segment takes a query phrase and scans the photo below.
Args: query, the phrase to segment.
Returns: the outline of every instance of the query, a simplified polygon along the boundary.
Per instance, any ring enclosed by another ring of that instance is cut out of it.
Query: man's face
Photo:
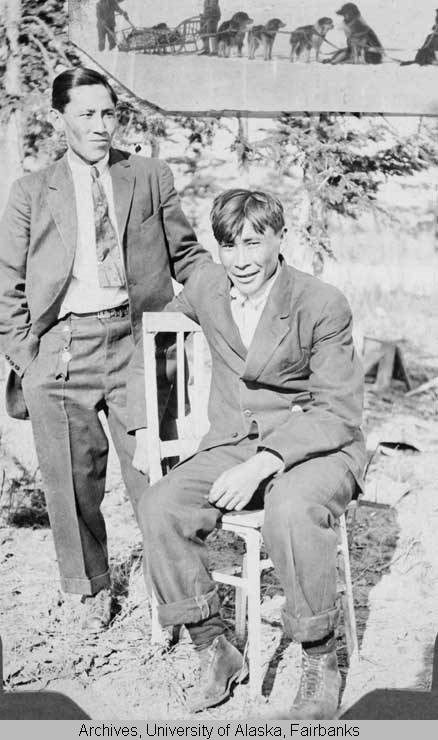
[[[268,226],[263,234],[258,234],[249,220],[245,219],[241,235],[232,243],[219,244],[219,257],[231,281],[243,295],[250,296],[256,295],[273,274],[276,268],[285,230],[283,227],[277,234]]]
[[[116,127],[115,107],[108,90],[102,85],[86,85],[73,88],[70,92],[70,101],[66,106],[63,113],[55,112],[55,119],[54,124],[57,129],[65,131],[68,147],[83,160],[90,164],[98,162],[106,155],[109,150]]]

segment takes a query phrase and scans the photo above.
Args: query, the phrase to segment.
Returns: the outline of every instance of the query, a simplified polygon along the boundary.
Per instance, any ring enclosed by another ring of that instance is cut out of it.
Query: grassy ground
[[[139,538],[122,487],[116,488],[107,495],[105,507],[109,527],[113,584],[117,599],[116,612],[111,628],[99,638],[93,638],[81,632],[78,612],[71,597],[64,600],[56,588],[56,568],[51,537],[45,519],[41,492],[30,484],[26,501],[14,499],[7,524],[0,531],[2,554],[2,595],[10,595],[3,611],[3,637],[6,659],[6,689],[40,688],[61,689],[67,684],[69,694],[84,704],[81,693],[90,691],[110,704],[119,719],[166,718],[188,716],[187,699],[196,681],[196,664],[187,638],[167,652],[150,645],[150,622],[139,559]],[[298,676],[299,653],[296,646],[287,646],[281,638],[280,617],[282,594],[274,572],[270,571],[263,579],[263,655],[266,666],[263,700],[254,705],[249,702],[246,687],[240,687],[230,705],[204,713],[211,718],[222,718],[225,714],[238,718],[250,710],[262,716],[267,712],[284,711]],[[352,563],[359,636],[364,633],[368,612],[368,593],[388,567],[397,535],[395,511],[361,508],[358,513],[352,555]],[[243,547],[229,533],[219,532],[210,537],[211,566],[239,564]],[[222,585],[223,614],[232,631],[234,613],[234,591]],[[343,673],[347,673],[347,659],[342,625],[338,640],[338,654]]]

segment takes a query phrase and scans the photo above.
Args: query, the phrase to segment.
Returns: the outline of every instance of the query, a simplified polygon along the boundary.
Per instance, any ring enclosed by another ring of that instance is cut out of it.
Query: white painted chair
[[[143,313],[143,336],[146,404],[148,423],[148,457],[150,481],[152,485],[163,476],[162,460],[171,457],[186,457],[196,450],[204,431],[203,422],[205,418],[205,341],[200,326],[180,313],[151,313]],[[245,541],[245,551],[241,567],[236,570],[214,570],[211,575],[215,581],[234,586],[236,590],[235,609],[236,636],[244,640],[247,622],[247,652],[250,672],[249,685],[251,697],[256,697],[261,693],[263,674],[261,659],[261,597],[260,592],[261,572],[273,566],[269,558],[261,559],[262,531],[264,509],[252,511],[232,512],[223,515],[220,526],[224,530],[232,532]],[[176,334],[177,361],[177,412],[179,422],[184,420],[186,398],[184,336],[187,332],[193,334],[192,373],[193,383],[190,395],[191,413],[190,435],[179,429],[180,438],[176,440],[161,441],[159,431],[159,419],[157,397],[157,379],[155,353],[155,337],[159,332],[171,332]],[[341,515],[339,522],[339,542],[338,551],[342,581],[338,589],[343,607],[347,647],[350,657],[358,648],[345,516]],[[153,594],[151,599],[152,621],[152,642],[162,642],[162,633],[157,616],[156,603]]]

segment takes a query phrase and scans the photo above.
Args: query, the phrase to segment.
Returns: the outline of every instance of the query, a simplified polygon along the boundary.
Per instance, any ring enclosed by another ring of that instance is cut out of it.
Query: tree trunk
[[[16,102],[8,118],[6,125],[2,127],[0,138],[0,160],[3,166],[0,181],[0,207],[3,207],[12,181],[23,172],[23,139],[22,130],[21,95],[22,91],[21,82],[20,48],[18,39],[21,16],[21,0],[0,0],[0,19],[6,33],[7,59],[6,70],[4,82],[7,95],[13,97]]]
[[[248,155],[249,151],[248,138],[248,118],[246,114],[237,113],[237,121],[238,131],[235,145],[238,161],[242,174],[242,179],[245,183],[246,187],[249,187],[250,175],[250,169]]]
[[[0,160],[2,164],[2,173],[0,177],[0,213],[3,211],[9,192],[12,181],[22,174],[23,151],[22,142],[21,110],[14,110],[8,117],[6,124],[0,127]],[[0,0],[0,23],[5,29],[6,72],[4,81],[6,93],[14,97],[20,106],[21,100],[20,55],[18,37],[21,14],[21,0]],[[1,356],[0,363],[0,381],[5,375],[5,360]]]
[[[151,157],[156,158],[160,157],[160,144],[159,137],[156,136],[152,134],[150,137]]]

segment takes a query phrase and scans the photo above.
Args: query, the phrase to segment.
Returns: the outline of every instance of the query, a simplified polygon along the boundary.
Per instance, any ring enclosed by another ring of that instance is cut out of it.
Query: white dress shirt
[[[77,231],[77,240],[72,277],[59,313],[59,318],[70,312],[81,313],[94,312],[115,307],[127,302],[128,296],[126,287],[100,287],[98,277],[95,232],[95,225],[92,189],[91,166],[82,161],[75,153],[69,150],[67,156],[72,175],[76,199]],[[115,230],[123,263],[123,259],[115,212],[112,182],[108,164],[109,153],[102,160],[95,165],[100,173],[100,181],[107,197],[109,217]]]
[[[255,296],[246,296],[242,294],[238,288],[234,285],[230,288],[231,312],[234,320],[238,328],[244,346],[248,349],[252,341],[262,313],[273,285],[278,275],[279,270],[278,265],[274,273],[265,284],[262,291]]]

